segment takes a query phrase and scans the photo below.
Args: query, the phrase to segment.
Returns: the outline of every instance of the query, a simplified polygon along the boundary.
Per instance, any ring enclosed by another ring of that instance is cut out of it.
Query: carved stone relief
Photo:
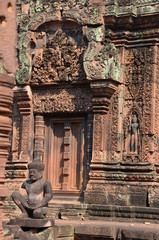
[[[111,104],[110,107],[108,114],[107,128],[108,136],[109,141],[107,141],[107,145],[108,161],[116,162],[117,161],[121,161],[121,155],[119,151],[118,153],[118,131],[119,107],[119,90],[117,90],[114,94],[112,98]]]
[[[129,92],[128,94],[134,99],[138,98],[142,95],[143,95],[144,88],[145,68],[145,59],[146,55],[145,48],[135,48],[128,51],[126,53],[126,62],[125,81],[126,87]],[[126,97],[128,97],[127,95]]]
[[[155,68],[155,63],[153,66],[153,57],[155,53],[155,48],[151,47],[142,47],[134,48],[135,47],[126,49],[125,54],[125,63],[124,83],[114,95],[112,99],[110,108],[108,113],[109,121],[107,124],[109,140],[107,144],[107,148],[108,156],[109,161],[117,161],[136,162],[143,161],[141,162],[153,161],[156,155],[157,147],[157,140],[155,137],[155,132],[157,132],[157,126],[153,122],[157,115],[157,110],[155,106],[157,106],[155,102],[157,97],[153,92],[154,78],[153,72]],[[121,124],[119,119],[121,118]]]
[[[85,47],[84,43],[82,39],[82,33],[80,28],[75,30],[68,30],[70,31],[58,29],[52,33],[46,33],[46,44],[41,51],[38,51],[33,58],[32,65],[33,65],[32,70],[31,84],[49,84],[54,82],[63,81],[73,81],[82,80],[86,78],[83,68],[83,55]],[[32,40],[32,45],[35,44]]]
[[[33,90],[33,108],[35,113],[44,113],[63,112],[88,112],[92,110],[92,94],[89,88],[82,88],[76,87],[78,88],[59,88],[49,89]]]
[[[104,39],[104,30],[102,25],[101,27],[95,28],[96,29],[85,27],[84,29],[84,33],[86,36],[88,40],[88,47],[85,53],[84,58],[84,68],[88,79],[112,79],[116,81],[120,81],[121,65],[120,66],[119,56],[118,52],[114,44],[107,42],[103,43]]]
[[[126,51],[125,76],[125,88],[124,105],[123,126],[124,141],[123,150],[127,152],[125,156],[124,152],[124,160],[126,156],[126,158],[139,161],[148,161],[148,159],[150,148],[147,144],[152,141],[149,134],[154,134],[152,127],[151,109],[153,108],[152,94],[153,84],[153,64],[152,66],[154,52],[152,47],[142,47],[140,48],[133,48]],[[131,145],[134,138],[138,142],[135,149]]]
[[[16,99],[14,105],[15,114],[13,124],[12,146],[12,157],[14,160],[18,160],[18,159],[26,161],[30,160],[31,157],[32,159],[32,151],[33,131],[33,125],[32,104],[32,94],[29,86],[27,86],[23,88],[14,87],[14,98]]]
[[[14,99],[14,104],[13,108],[14,114],[13,122],[12,143],[12,149],[11,154],[12,152],[11,156],[12,154],[11,158],[15,159],[19,159],[20,147],[20,143],[19,145],[20,140],[21,124],[22,122],[20,114],[18,110],[17,101],[18,100]]]
[[[140,130],[140,124],[137,112],[133,111],[132,113],[127,119],[124,124],[124,129],[123,150],[124,156],[123,158],[124,160],[129,159],[138,160],[140,155],[140,159],[141,157],[142,141],[141,143],[142,137]]]

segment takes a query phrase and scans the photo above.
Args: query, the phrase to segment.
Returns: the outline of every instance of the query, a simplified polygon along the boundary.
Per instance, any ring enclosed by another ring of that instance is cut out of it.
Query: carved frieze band
[[[35,113],[44,113],[63,112],[87,112],[92,111],[92,94],[90,89],[88,88],[80,87],[82,88],[76,87],[78,88],[57,88],[49,89],[33,90],[33,108]]]

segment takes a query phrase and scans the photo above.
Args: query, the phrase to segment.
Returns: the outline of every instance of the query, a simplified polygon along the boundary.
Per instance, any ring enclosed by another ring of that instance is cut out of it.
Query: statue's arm
[[[26,182],[23,182],[21,186],[21,188],[26,189]]]
[[[44,187],[45,192],[43,201],[42,202],[43,206],[47,204],[52,198],[53,197],[53,193],[51,185],[52,184],[48,181],[46,181]]]

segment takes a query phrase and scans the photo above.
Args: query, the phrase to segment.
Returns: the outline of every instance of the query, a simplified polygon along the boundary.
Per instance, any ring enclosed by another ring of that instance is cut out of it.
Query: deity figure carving
[[[124,134],[124,148],[125,156],[128,155],[126,156],[132,155],[137,156],[139,155],[140,141],[140,133],[139,135],[140,130],[139,125],[138,115],[135,111],[130,118],[129,123],[128,122],[126,127],[125,125]]]
[[[139,127],[138,120],[136,114],[133,114],[131,122],[130,136],[130,140],[129,151],[133,153],[137,153],[138,147],[138,143]]]
[[[136,113],[133,113],[131,118],[130,123],[128,127],[128,131],[126,135],[127,135],[126,139],[127,153],[135,154],[137,155],[139,151],[139,127],[138,118]]]
[[[22,213],[20,217],[25,218],[31,217],[29,218],[43,219],[45,218],[48,210],[48,202],[52,199],[53,195],[51,184],[49,181],[45,180],[42,179],[42,175],[44,170],[44,164],[41,162],[33,162],[28,164],[29,175],[29,179],[24,182],[23,182],[21,187],[25,189],[27,193],[26,197],[22,195],[17,191],[13,192],[11,197],[15,203],[20,209]]]

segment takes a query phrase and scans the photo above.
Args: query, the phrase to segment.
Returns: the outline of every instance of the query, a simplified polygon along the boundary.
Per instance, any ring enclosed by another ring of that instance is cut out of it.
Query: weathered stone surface
[[[65,204],[62,206],[56,206],[56,203],[54,207],[53,208],[53,212],[58,207],[60,214],[60,218],[64,220],[80,220],[84,221],[89,219],[94,220],[99,220],[112,221],[112,220],[120,222],[139,222],[144,223],[142,222],[158,223],[159,219],[158,215],[159,213],[158,208],[133,206],[125,206],[94,204],[86,204],[82,205],[78,204]]]
[[[39,219],[23,218],[14,218],[16,219],[11,219],[8,224],[11,225],[17,225],[23,228],[23,227],[26,228],[38,228],[36,229],[42,228],[46,228],[54,226],[54,221],[50,219]]]
[[[112,240],[116,238],[116,228],[103,226],[99,227],[100,226],[91,226],[85,225],[87,226],[81,226],[75,227],[75,239],[77,240],[82,239],[97,239],[95,238],[106,240]]]
[[[17,65],[16,52],[16,38],[17,34],[16,27],[16,10],[15,1],[13,0],[7,2],[2,0],[0,2],[1,6],[0,11],[0,30],[1,34],[0,45],[1,46],[0,51],[0,73],[7,74],[14,74],[16,70]]]
[[[98,31],[96,32],[91,29],[91,30],[88,34],[89,42],[88,47],[85,53],[83,61],[84,61],[84,67],[87,77],[87,79],[91,80],[104,79],[112,79],[116,81],[120,81],[121,66],[120,65],[117,49],[115,48],[114,44],[109,43],[103,46],[98,40],[92,38],[97,38],[96,35],[99,37],[99,33]],[[89,35],[89,33],[91,35],[91,39]]]
[[[26,231],[26,232],[22,230],[19,226],[15,225],[16,226],[10,225],[11,226],[7,226],[9,232],[7,233],[12,234],[13,238],[13,239],[17,239],[22,240],[20,239],[29,240],[55,240],[57,235],[57,227],[52,227],[47,229],[40,232],[32,231]]]
[[[0,43],[0,239],[4,238],[2,228],[2,218],[3,202],[8,193],[5,184],[6,179],[5,178],[5,166],[8,159],[9,151],[9,147],[11,146],[10,137],[11,132],[12,128],[12,114],[13,94],[12,89],[14,85],[14,76],[16,69],[17,64],[16,53],[16,38],[17,34],[16,29],[16,8],[14,0],[9,1],[5,1],[1,0],[0,3],[0,36],[1,34]]]
[[[94,218],[102,217],[140,219],[158,219],[151,208],[159,206],[158,197],[159,178],[158,174],[159,170],[158,160],[159,154],[158,150],[159,120],[159,90],[158,77],[159,73],[158,24],[159,17],[157,1],[133,1],[129,0],[117,1],[112,0],[52,1],[17,1],[18,43],[18,58],[19,64],[16,79],[19,86],[15,88],[14,121],[12,141],[12,164],[7,164],[7,176],[11,179],[15,178],[15,184],[10,179],[7,184],[12,188],[17,188],[16,181],[20,183],[26,176],[25,162],[44,161],[46,165],[45,177],[51,181],[57,199],[62,199],[66,201],[84,199],[87,204],[108,205],[108,210],[104,211],[88,206],[88,215]],[[75,209],[61,212],[68,218],[79,218],[84,216],[85,211]],[[50,216],[57,215],[50,207]],[[127,209],[125,214],[123,209],[126,205]],[[138,207],[143,210],[138,212]]]

